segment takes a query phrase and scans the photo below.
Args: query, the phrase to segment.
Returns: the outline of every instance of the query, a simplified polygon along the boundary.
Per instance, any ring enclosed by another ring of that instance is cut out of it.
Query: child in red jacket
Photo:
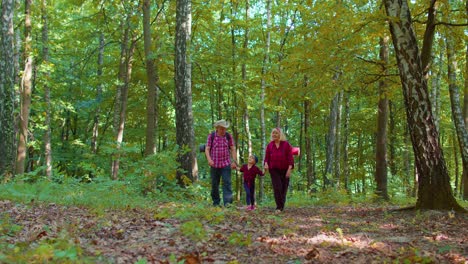
[[[255,179],[257,175],[264,176],[265,172],[261,170],[255,165],[258,161],[258,157],[254,155],[250,155],[248,159],[248,164],[243,164],[239,171],[243,173],[244,184],[244,188],[246,193],[247,210],[255,210]]]

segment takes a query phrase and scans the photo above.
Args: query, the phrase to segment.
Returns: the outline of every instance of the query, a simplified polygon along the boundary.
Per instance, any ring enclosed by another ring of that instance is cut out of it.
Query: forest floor
[[[247,211],[242,208],[207,208],[198,214],[184,214],[184,209],[171,210],[174,204],[155,205],[154,210],[133,209],[96,211],[85,208],[36,203],[22,204],[0,200],[0,217],[3,223],[0,227],[1,238],[18,254],[18,260],[29,254],[40,263],[47,263],[47,256],[38,251],[37,246],[46,244],[59,248],[58,241],[65,239],[79,249],[69,253],[69,261],[81,263],[80,258],[92,263],[370,263],[468,263],[468,215],[448,212],[430,211],[396,211],[389,208],[342,206],[289,208],[277,215],[272,208],[261,207],[253,211]],[[15,263],[10,256],[0,249],[0,263]],[[7,222],[18,227],[15,232],[6,232]],[[55,251],[55,257],[65,256],[66,251]],[[31,248],[37,245],[33,255],[30,250],[24,249],[24,244]],[[54,254],[49,254],[49,260],[54,258]]]

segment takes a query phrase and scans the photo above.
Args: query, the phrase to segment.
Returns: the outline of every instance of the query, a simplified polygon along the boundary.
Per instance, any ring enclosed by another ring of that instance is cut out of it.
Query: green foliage
[[[230,234],[228,239],[229,243],[234,245],[239,246],[245,247],[248,246],[252,244],[252,236],[249,232],[249,234],[243,234],[235,232],[234,232]]]
[[[188,237],[190,239],[195,242],[199,242],[204,240],[208,238],[208,233],[201,222],[196,220],[192,220],[194,221],[189,221],[182,224],[180,228],[180,230],[184,236]]]
[[[94,262],[93,258],[84,256],[81,247],[73,242],[73,238],[66,231],[62,231],[57,237],[52,237],[38,238],[34,240],[22,242],[18,242],[14,244],[11,243],[9,237],[15,237],[22,229],[22,227],[13,223],[11,219],[7,215],[3,215],[0,219],[0,262],[3,263],[83,263],[92,263]]]

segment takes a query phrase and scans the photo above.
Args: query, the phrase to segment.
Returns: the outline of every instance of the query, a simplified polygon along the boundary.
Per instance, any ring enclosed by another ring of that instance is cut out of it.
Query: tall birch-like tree
[[[272,21],[271,18],[271,0],[266,0],[266,13],[265,38],[265,45],[263,55],[262,67],[261,72],[261,85],[260,99],[261,103],[260,110],[261,139],[261,145],[262,161],[264,160],[267,142],[267,137],[265,119],[265,100],[267,81],[267,73],[269,68],[270,56],[271,34]],[[262,177],[260,177],[259,200],[261,201],[264,196],[264,181]]]
[[[454,123],[459,146],[462,159],[463,173],[463,178],[465,178],[468,171],[468,131],[465,127],[460,99],[460,93],[459,88],[457,84],[457,74],[458,68],[455,51],[453,34],[454,33],[450,32],[451,28],[447,28],[448,32],[446,34],[445,38],[446,42],[447,58],[448,74],[449,90],[452,114],[452,119]]]
[[[14,102],[14,93],[16,70],[15,72],[14,24],[13,20],[14,14],[15,1],[11,0],[2,0],[1,7],[1,32],[0,39],[1,43],[0,60],[0,158],[0,176],[6,174],[11,176],[14,172],[15,149]]]
[[[48,27],[49,25],[47,7],[48,7],[47,0],[42,0],[41,4],[42,28],[42,46],[43,44],[42,53],[42,63],[45,67],[44,74],[45,79],[44,84],[44,90],[45,114],[45,132],[43,138],[44,142],[45,162],[45,173],[48,178],[51,178],[53,173],[52,168],[52,143],[51,120],[51,89],[49,83],[49,72],[48,67],[50,67],[49,62],[49,34]]]
[[[191,0],[176,0],[176,25],[175,48],[175,75],[176,129],[176,140],[179,150],[177,160],[181,165],[177,173],[177,177],[179,185],[183,186],[187,184],[182,180],[184,175],[193,182],[197,177],[198,172],[195,151],[195,146],[193,122],[192,100],[191,77],[191,60],[189,50],[190,50],[191,30],[192,15],[191,14]]]
[[[450,180],[439,140],[439,134],[436,128],[432,113],[425,73],[412,23],[411,14],[407,0],[384,0],[385,7],[388,19],[400,75],[405,103],[407,119],[415,158],[415,164],[418,175],[418,194],[416,208],[421,209],[451,209],[459,211],[465,210],[456,202],[451,189]]]
[[[123,25],[123,30],[124,30],[122,38],[119,68],[119,72],[118,76],[120,82],[117,86],[116,101],[118,101],[117,106],[118,108],[114,109],[114,124],[116,124],[115,130],[116,148],[113,156],[112,165],[112,177],[114,180],[118,179],[118,175],[120,164],[121,151],[122,147],[127,110],[128,100],[128,93],[133,65],[133,57],[136,45],[136,41],[134,37],[132,37],[130,26],[130,14],[127,14]]]
[[[102,92],[103,84],[101,80],[103,75],[104,51],[105,42],[104,33],[100,31],[99,38],[99,46],[97,64],[97,75],[98,83],[96,87],[96,98],[97,104],[93,120],[93,126],[91,142],[91,149],[94,154],[96,154],[98,149],[99,125],[101,114],[101,110],[100,103],[102,100]]]
[[[20,109],[19,124],[18,141],[15,174],[23,174],[25,171],[25,167],[27,155],[28,133],[29,129],[28,125],[29,121],[31,103],[32,81],[33,62],[32,45],[32,38],[31,9],[31,0],[25,0],[25,13],[24,48],[24,52],[23,56],[24,60],[24,70],[20,87]]]

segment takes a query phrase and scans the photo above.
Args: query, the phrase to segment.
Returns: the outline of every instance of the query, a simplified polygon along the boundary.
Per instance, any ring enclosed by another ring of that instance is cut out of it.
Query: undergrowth
[[[113,180],[103,177],[99,177],[86,181],[81,179],[63,178],[52,180],[39,177],[33,180],[27,175],[0,185],[0,201],[5,200],[24,204],[37,203],[53,203],[66,206],[74,206],[85,207],[97,214],[105,214],[107,210],[143,209],[152,212],[155,219],[177,218],[182,222],[180,229],[181,233],[195,242],[202,241],[207,237],[205,226],[221,224],[230,215],[239,213],[236,207],[244,204],[244,197],[230,208],[211,207],[210,188],[207,180],[202,180],[198,183],[186,188],[179,187],[172,178],[154,176],[153,180],[131,176],[123,180]],[[56,237],[50,237],[32,242],[11,242],[17,233],[21,231],[23,227],[15,224],[3,211],[0,215],[0,263],[92,263],[99,257],[87,257],[78,243],[71,239],[71,234],[63,233]],[[406,206],[415,204],[415,199],[395,196],[389,201],[379,201],[373,194],[363,195],[351,195],[343,190],[330,190],[317,193],[290,191],[287,200],[286,208],[324,206],[388,207],[393,206]],[[230,234],[229,243],[244,245],[251,243],[251,238],[238,234]],[[259,207],[268,208],[274,208],[274,200],[271,194],[271,190],[266,190],[267,195],[260,203]],[[281,217],[271,215],[272,219],[277,219],[278,223],[282,222]],[[462,206],[467,207],[468,202],[459,201]],[[105,263],[102,259],[98,262]]]

